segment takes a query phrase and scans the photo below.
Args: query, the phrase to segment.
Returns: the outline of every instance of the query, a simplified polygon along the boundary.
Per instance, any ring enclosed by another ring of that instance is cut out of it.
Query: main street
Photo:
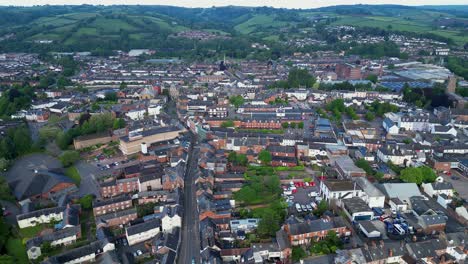
[[[197,143],[193,139],[189,152],[185,174],[184,192],[183,199],[184,214],[183,219],[182,233],[180,250],[178,258],[178,263],[182,264],[196,263],[200,263],[200,257],[199,224],[197,203],[196,196],[196,188],[194,175],[198,165],[199,148],[193,145]]]

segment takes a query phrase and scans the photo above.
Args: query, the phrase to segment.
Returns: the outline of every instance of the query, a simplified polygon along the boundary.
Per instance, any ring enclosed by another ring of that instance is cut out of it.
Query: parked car
[[[306,206],[308,210],[308,211],[312,211],[313,209],[311,205],[309,204],[306,205]]]

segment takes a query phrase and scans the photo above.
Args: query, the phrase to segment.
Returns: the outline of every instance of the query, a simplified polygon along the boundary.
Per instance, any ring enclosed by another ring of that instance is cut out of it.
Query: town
[[[0,250],[0,263],[285,263],[464,263],[468,250],[465,246],[468,236],[468,80],[461,60],[468,58],[468,50],[454,47],[439,39],[395,34],[385,38],[353,26],[327,26],[324,34],[336,35],[336,42],[360,44],[349,52],[326,49],[327,40],[307,36],[306,31],[284,41],[295,51],[275,59],[246,58],[240,59],[224,54],[218,59],[188,59],[183,57],[158,57],[159,50],[147,48],[114,51],[109,55],[86,52],[9,52],[0,54],[0,176]],[[233,41],[229,35],[200,30],[184,30],[169,37],[203,41]],[[251,42],[252,52],[272,50],[268,43]],[[323,47],[313,51],[302,51],[310,45]],[[50,45],[54,41],[43,38],[39,45]]]

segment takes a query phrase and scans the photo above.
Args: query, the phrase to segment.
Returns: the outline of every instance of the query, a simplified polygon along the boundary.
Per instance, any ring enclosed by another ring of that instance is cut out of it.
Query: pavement
[[[195,146],[192,151],[190,150],[185,174],[184,195],[183,201],[184,215],[182,229],[181,245],[177,263],[184,264],[189,264],[194,260],[196,264],[200,263],[199,218],[196,196],[196,188],[194,176],[194,172],[198,165],[198,161],[199,149]]]

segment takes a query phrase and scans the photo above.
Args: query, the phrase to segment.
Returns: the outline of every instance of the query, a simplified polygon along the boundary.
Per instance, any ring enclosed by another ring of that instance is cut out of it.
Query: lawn
[[[46,225],[36,225],[36,226],[19,229],[20,236],[27,239],[32,238],[38,236],[39,233],[46,228],[50,227]]]
[[[75,166],[71,166],[71,167],[66,168],[65,173],[65,175],[72,179],[78,187],[80,185],[81,181],[81,177],[78,171]]]
[[[14,238],[9,238],[6,244],[6,248],[7,254],[14,257],[18,263],[29,263],[29,260],[26,253],[26,249],[21,240],[22,239]]]

